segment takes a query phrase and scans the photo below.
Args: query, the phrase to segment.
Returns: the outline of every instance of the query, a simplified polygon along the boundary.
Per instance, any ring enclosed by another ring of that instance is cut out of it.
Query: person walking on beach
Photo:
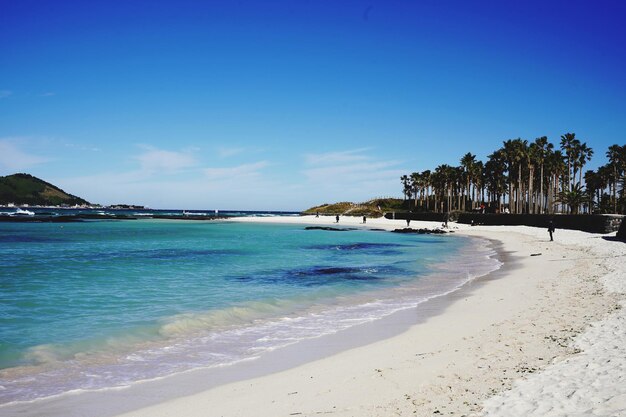
[[[406,219],[407,225],[407,227],[410,227],[410,222],[411,220],[410,219]]]
[[[553,233],[555,232],[555,228],[552,220],[550,220],[549,223],[548,228],[548,232],[550,236],[550,241],[553,241]]]
[[[366,216],[363,216],[363,224],[367,223],[366,222]]]
[[[339,221],[339,215],[336,215],[336,223],[340,222]]]

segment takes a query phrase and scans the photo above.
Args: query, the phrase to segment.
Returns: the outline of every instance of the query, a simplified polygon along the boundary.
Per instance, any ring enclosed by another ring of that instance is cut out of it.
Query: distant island
[[[82,198],[67,193],[58,187],[38,178],[26,173],[19,173],[7,176],[0,177],[0,205],[10,205],[23,206],[27,205],[38,206],[92,206],[89,202]]]

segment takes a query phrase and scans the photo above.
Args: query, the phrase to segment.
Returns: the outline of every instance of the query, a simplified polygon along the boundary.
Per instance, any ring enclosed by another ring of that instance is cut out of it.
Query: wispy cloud
[[[241,147],[219,147],[217,150],[217,155],[221,158],[225,158],[237,155],[245,152],[247,148]]]
[[[339,151],[315,154],[308,154],[304,155],[306,163],[310,165],[321,165],[342,164],[371,159],[365,153],[371,148],[361,148],[347,151]]]
[[[19,138],[2,138],[0,141],[0,166],[6,170],[17,171],[22,171],[42,163],[49,161],[49,158],[42,157],[38,155],[30,153],[21,149],[18,143],[23,140]]]
[[[12,91],[8,90],[0,90],[0,99],[8,97],[12,95]]]
[[[68,142],[65,142],[63,146],[70,149],[74,149],[80,151],[99,152],[102,150],[98,147],[89,145],[85,145]]]
[[[259,201],[272,195],[276,198],[281,189],[279,185],[268,182],[260,171],[271,164],[264,161],[229,167],[197,169],[192,170],[182,177],[163,175],[142,170],[123,172],[102,173],[83,177],[74,176],[57,180],[77,195],[86,196],[93,201],[105,204],[118,203],[127,203],[140,204],[158,208],[197,208],[204,209],[249,207],[249,199]]]
[[[196,158],[192,155],[190,151],[170,151],[144,146],[145,150],[139,155],[134,158],[139,161],[142,170],[150,172],[161,172],[172,173],[196,166],[197,162]]]
[[[370,155],[373,149],[367,148],[332,152],[318,154],[308,154],[304,156],[305,166],[301,173],[306,179],[307,186],[315,189],[318,195],[322,195],[330,201],[334,199],[347,199],[358,201],[374,197],[393,187],[405,170],[400,167],[402,161],[392,160],[384,160]]]
[[[394,168],[400,163],[396,161],[369,161],[352,164],[337,165],[309,168],[302,171],[310,181],[319,182],[340,182],[344,184],[347,182],[360,183],[364,181],[389,177],[398,177],[402,175],[404,171],[400,169]]]
[[[369,180],[373,178],[380,179],[381,177],[401,175],[402,170],[395,168],[401,163],[395,160],[387,161],[379,160],[370,156],[366,153],[371,148],[361,148],[352,150],[331,152],[319,154],[308,154],[304,156],[307,168],[302,171],[309,180],[314,181],[330,181],[335,180],[360,182],[365,180]]]
[[[229,167],[210,168],[206,168],[203,170],[207,178],[212,180],[225,179],[237,181],[244,179],[248,179],[252,177],[257,177],[261,174],[261,170],[270,164],[266,161],[259,161],[259,162]]]
[[[46,92],[41,94],[42,97],[49,97],[54,96],[57,94],[54,92]]]

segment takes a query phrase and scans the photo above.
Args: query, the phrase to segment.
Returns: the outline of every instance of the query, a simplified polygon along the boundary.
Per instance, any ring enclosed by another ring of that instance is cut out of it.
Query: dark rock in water
[[[155,219],[176,220],[194,220],[203,221],[218,220],[222,220],[229,219],[229,216],[204,215],[186,215],[182,216],[178,215],[153,215],[149,216]]]
[[[405,228],[403,229],[396,229],[391,232],[397,233],[410,234],[446,234],[447,232],[443,230],[439,229],[419,229]]]
[[[315,267],[308,270],[295,272],[294,274],[299,276],[320,275],[328,275],[347,274],[360,272],[360,268],[340,267]]]
[[[331,227],[313,226],[312,226],[305,227],[305,230],[316,230],[335,231],[349,231],[356,230],[358,229],[352,228],[337,228]]]
[[[314,245],[306,247],[307,249],[326,250],[351,251],[374,251],[379,252],[400,247],[407,247],[403,244],[387,243],[355,242],[357,243],[341,244],[330,244]]]

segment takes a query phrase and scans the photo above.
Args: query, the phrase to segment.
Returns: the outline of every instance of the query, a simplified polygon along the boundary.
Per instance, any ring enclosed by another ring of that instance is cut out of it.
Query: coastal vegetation
[[[369,217],[381,217],[385,212],[400,211],[404,211],[408,209],[406,202],[401,199],[389,198],[377,198],[362,203],[342,202],[329,204],[327,203],[307,209],[302,214],[337,215],[366,216]]]
[[[502,146],[489,155],[485,162],[476,159],[476,155],[469,152],[461,157],[458,166],[440,165],[434,169],[404,175],[400,178],[405,202],[413,211],[447,212],[456,210],[461,211],[499,212],[542,214],[567,213],[571,214],[588,213],[602,214],[607,213],[626,214],[626,199],[624,195],[626,167],[626,145],[611,145],[605,153],[608,162],[596,170],[582,171],[594,154],[594,150],[576,137],[574,133],[566,133],[561,136],[558,149],[546,136],[539,137],[532,142],[519,138],[504,141]]]
[[[79,197],[67,193],[61,189],[49,183],[29,174],[21,173],[0,177],[0,204],[30,205],[53,206],[62,205],[66,206],[83,205],[89,205],[89,202]]]

